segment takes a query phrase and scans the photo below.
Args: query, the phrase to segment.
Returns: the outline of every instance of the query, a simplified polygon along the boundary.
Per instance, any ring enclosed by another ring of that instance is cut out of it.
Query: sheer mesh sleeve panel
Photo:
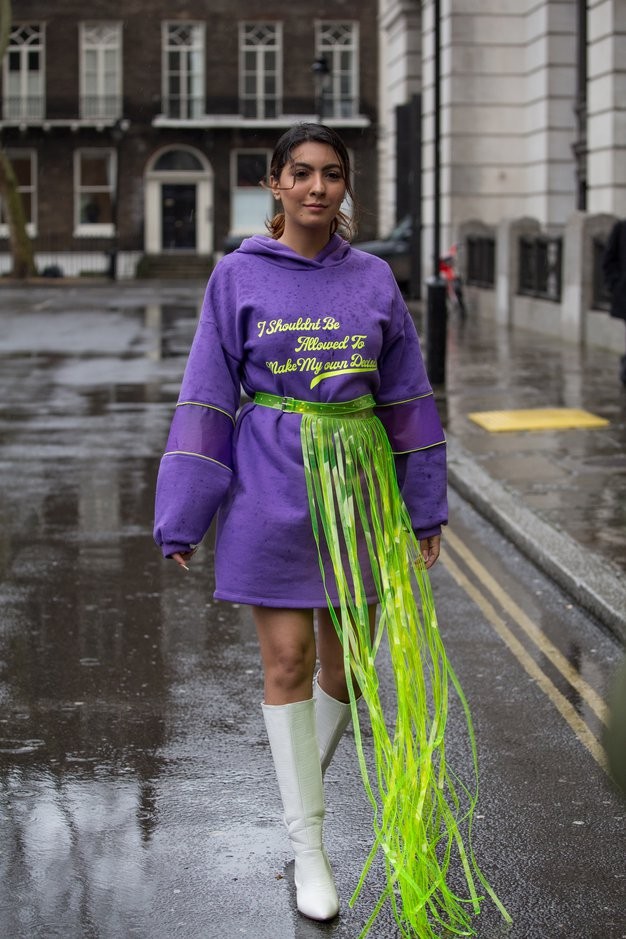
[[[181,401],[177,406],[172,422],[164,456],[179,454],[192,455],[221,465],[228,469],[232,468],[232,442],[233,418],[225,412],[211,405],[188,401]]]
[[[394,454],[407,453],[439,445],[446,441],[433,394],[429,392],[413,399],[378,407],[375,412],[384,425]]]

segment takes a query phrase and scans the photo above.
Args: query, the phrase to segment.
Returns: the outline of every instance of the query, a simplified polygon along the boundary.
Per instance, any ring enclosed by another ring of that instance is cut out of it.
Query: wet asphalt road
[[[368,809],[349,735],[328,772],[327,843],[344,903],[341,917],[329,926],[303,920],[295,909],[288,852],[260,710],[262,679],[249,611],[213,601],[210,538],[187,575],[161,560],[150,536],[155,475],[201,297],[201,287],[166,287],[137,287],[115,294],[97,289],[25,292],[8,307],[0,293],[0,570],[0,935],[12,939],[60,937],[64,939],[235,939],[356,938],[376,898],[381,872],[376,868],[354,910],[347,903],[368,847]],[[475,926],[480,939],[622,939],[626,934],[625,806],[579,734],[565,720],[522,655],[505,643],[462,585],[463,548],[455,545],[432,574],[441,624],[474,713],[482,773],[475,846],[485,870],[515,919],[508,930],[488,904]],[[615,640],[580,610],[453,492],[451,530],[554,643],[593,690],[603,697],[622,653]],[[589,703],[593,696],[556,675],[545,643],[526,653],[586,727],[599,737],[602,725]],[[385,911],[371,934],[376,939],[394,939],[399,934]],[[457,735],[458,713],[452,708],[451,745],[462,768],[468,757]],[[501,604],[507,623],[515,615]],[[391,683],[383,662],[382,684]]]

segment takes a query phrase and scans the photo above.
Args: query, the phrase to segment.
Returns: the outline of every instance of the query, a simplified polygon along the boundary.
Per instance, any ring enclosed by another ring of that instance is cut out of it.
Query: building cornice
[[[237,114],[207,114],[198,118],[180,119],[157,115],[152,121],[152,127],[166,129],[284,129],[300,122],[318,122],[321,116],[310,114],[288,115],[272,118],[257,119],[245,118]],[[88,119],[69,119],[23,120],[0,120],[0,130],[12,128],[23,132],[34,129],[40,129],[47,132],[57,129],[67,129],[74,133],[86,129],[99,131],[112,130],[117,122]],[[352,117],[323,117],[323,123],[331,127],[363,129],[371,126],[371,119],[363,114]]]
[[[152,120],[152,125],[157,128],[186,129],[252,129],[256,130],[269,129],[284,129],[301,122],[316,122],[320,121],[320,116],[311,114],[289,115],[282,115],[278,117],[258,119],[245,118],[238,114],[207,114],[198,118],[180,119],[171,118],[164,115],[158,115]],[[359,115],[352,117],[343,117],[339,118],[323,117],[323,123],[329,126],[345,128],[365,128],[371,126],[371,119],[365,115]]]
[[[110,120],[92,119],[64,118],[62,119],[39,119],[35,120],[11,119],[0,120],[0,130],[7,128],[17,129],[22,132],[32,129],[40,129],[46,132],[59,128],[77,132],[82,129],[96,130],[100,132],[106,130],[111,130],[119,127],[123,132],[127,131],[130,125],[130,121],[123,119]]]

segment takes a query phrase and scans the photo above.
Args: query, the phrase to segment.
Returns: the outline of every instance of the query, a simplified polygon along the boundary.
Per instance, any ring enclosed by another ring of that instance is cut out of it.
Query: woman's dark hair
[[[334,150],[339,161],[346,186],[346,193],[350,198],[353,208],[353,214],[356,210],[356,201],[351,180],[351,167],[350,158],[346,147],[339,135],[332,129],[323,124],[302,122],[293,126],[281,136],[275,147],[270,166],[270,179],[278,180],[285,166],[292,162],[292,151],[304,142],[314,142],[327,145]],[[338,232],[348,239],[353,238],[355,231],[355,216],[351,218],[339,211],[331,225],[330,235]],[[272,219],[267,221],[266,225],[271,236],[276,239],[280,238],[284,230],[284,213],[279,212]]]

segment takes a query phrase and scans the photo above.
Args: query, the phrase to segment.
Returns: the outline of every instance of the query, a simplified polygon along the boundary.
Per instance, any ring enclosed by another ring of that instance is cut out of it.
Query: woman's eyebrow
[[[310,170],[314,170],[314,167],[306,162],[298,161],[291,164],[293,168],[302,168]],[[322,167],[322,170],[335,169],[341,169],[341,165],[338,163],[329,163]]]

